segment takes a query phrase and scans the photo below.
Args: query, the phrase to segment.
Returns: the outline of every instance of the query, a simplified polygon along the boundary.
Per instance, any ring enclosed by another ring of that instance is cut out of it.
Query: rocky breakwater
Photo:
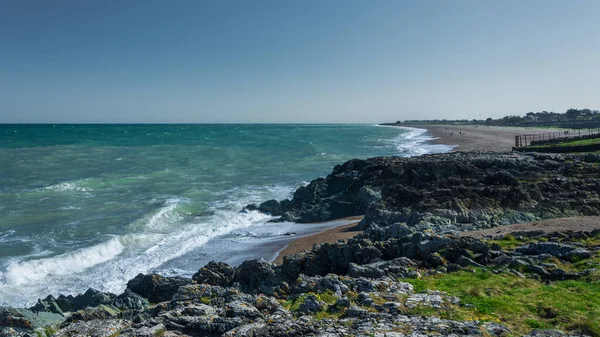
[[[314,222],[330,220],[355,215],[366,215],[361,224],[363,230],[373,226],[388,226],[395,223],[403,223],[423,229],[431,228],[439,232],[484,228],[545,218],[600,214],[600,155],[505,154],[489,153],[459,152],[410,158],[390,157],[380,157],[363,160],[351,160],[334,168],[332,173],[325,178],[316,179],[295,192],[292,199],[283,201],[269,200],[258,206],[249,204],[246,209],[255,209],[281,217],[274,221]]]

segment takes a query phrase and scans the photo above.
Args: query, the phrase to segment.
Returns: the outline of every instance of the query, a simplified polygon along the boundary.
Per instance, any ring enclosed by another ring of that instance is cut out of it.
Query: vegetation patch
[[[600,330],[595,322],[600,315],[600,283],[596,282],[576,281],[560,281],[550,284],[545,284],[533,279],[524,279],[516,276],[504,274],[495,274],[483,270],[479,270],[474,273],[462,272],[422,277],[421,279],[409,279],[403,280],[412,284],[417,289],[441,290],[460,298],[462,307],[450,315],[455,317],[466,316],[501,322],[510,328],[513,333],[527,333],[533,329],[554,328],[571,330],[584,331],[593,336],[600,336]]]

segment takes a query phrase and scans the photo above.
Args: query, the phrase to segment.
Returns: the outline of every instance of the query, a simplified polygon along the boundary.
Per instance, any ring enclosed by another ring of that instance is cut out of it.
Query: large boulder
[[[127,288],[133,292],[147,299],[153,303],[157,303],[165,301],[169,301],[178,290],[180,286],[191,284],[193,281],[190,279],[182,277],[166,277],[156,274],[145,275],[141,273],[127,283]]]
[[[200,269],[197,273],[192,276],[192,279],[198,283],[204,283],[212,285],[223,286],[229,286],[233,281],[235,274],[235,270],[231,267],[225,263],[221,262],[210,261],[210,262]]]
[[[245,292],[260,292],[272,295],[281,281],[281,273],[279,269],[276,270],[275,265],[262,259],[244,261],[235,271],[234,281],[240,283],[240,289]]]
[[[113,303],[116,308],[123,309],[141,310],[149,306],[148,300],[130,290],[131,289],[126,289],[123,293],[116,297]]]
[[[36,312],[26,309],[21,309],[0,307],[0,327],[9,327],[19,331],[31,330],[48,326],[61,324],[64,320],[64,318],[61,314],[46,312]]]

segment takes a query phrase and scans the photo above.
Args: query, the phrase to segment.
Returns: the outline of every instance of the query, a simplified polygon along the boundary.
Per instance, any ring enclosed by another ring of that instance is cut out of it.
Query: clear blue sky
[[[429,118],[483,118],[545,110],[561,112],[571,107],[600,108],[600,1],[596,0],[462,0],[388,1],[320,0],[200,1],[110,0],[96,1],[0,0],[0,122],[375,122]]]

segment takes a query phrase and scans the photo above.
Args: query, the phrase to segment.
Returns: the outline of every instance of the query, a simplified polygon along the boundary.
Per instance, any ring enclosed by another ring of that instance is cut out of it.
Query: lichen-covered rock
[[[226,304],[226,317],[240,317],[250,319],[255,319],[263,316],[252,304],[246,302],[238,301],[234,301]]]
[[[126,289],[123,293],[117,296],[114,300],[113,304],[116,308],[123,309],[141,310],[149,306],[148,300],[135,293],[129,289]]]
[[[299,307],[299,310],[306,313],[315,313],[324,310],[327,306],[328,305],[324,302],[319,300],[315,295],[311,294],[305,297]]]
[[[109,319],[105,320],[95,320],[76,322],[70,324],[60,329],[53,337],[70,337],[79,336],[102,337],[107,337],[118,336],[125,328],[129,327],[129,323],[127,321],[116,319]]]
[[[235,270],[231,267],[225,263],[221,262],[210,261],[209,263],[200,269],[197,273],[192,276],[192,279],[198,283],[204,283],[212,285],[223,286],[230,286],[233,281],[235,274]]]
[[[59,314],[47,312],[36,312],[26,309],[8,308],[0,307],[0,327],[6,327],[30,330],[51,325],[58,325],[64,321],[64,317]]]

